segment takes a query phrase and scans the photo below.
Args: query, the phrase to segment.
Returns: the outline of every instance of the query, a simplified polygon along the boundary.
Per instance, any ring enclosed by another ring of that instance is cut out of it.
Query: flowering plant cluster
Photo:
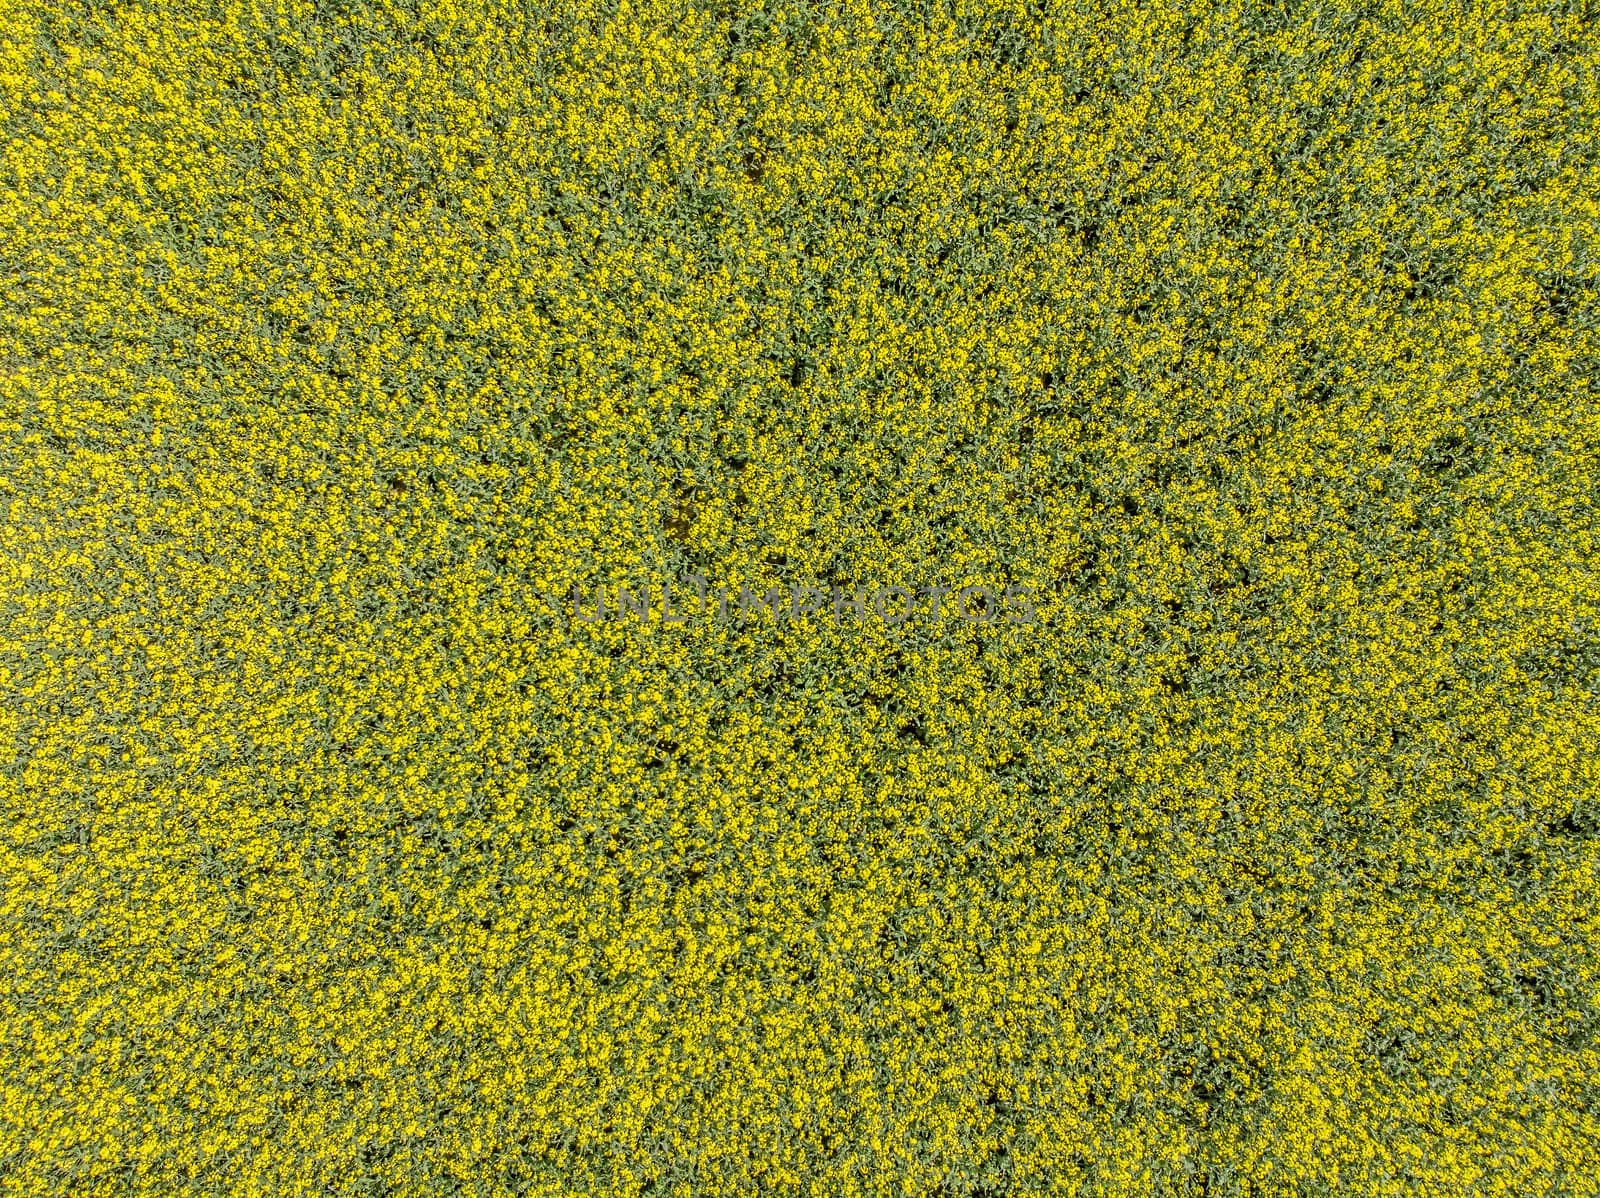
[[[592,601],[585,602],[582,588],[574,584],[570,593],[571,619],[587,623],[626,613],[639,620],[649,620],[653,610],[663,624],[685,623],[696,617],[726,620],[737,616],[748,621],[764,610],[775,620],[794,620],[830,612],[836,625],[848,618],[863,620],[873,613],[886,624],[899,624],[916,615],[938,622],[942,616],[989,623],[1004,616],[1014,623],[1032,623],[1035,615],[1028,588],[1018,583],[1006,586],[1001,594],[981,583],[959,587],[936,585],[912,588],[895,585],[821,588],[798,584],[752,590],[747,582],[735,593],[727,586],[711,588],[705,575],[690,575],[675,586],[665,579],[655,591],[648,582],[635,589],[618,585],[608,605],[606,587],[596,585]]]
[[[203,1195],[865,1198],[1600,1195],[1600,24],[1587,0],[0,0],[0,1198]]]

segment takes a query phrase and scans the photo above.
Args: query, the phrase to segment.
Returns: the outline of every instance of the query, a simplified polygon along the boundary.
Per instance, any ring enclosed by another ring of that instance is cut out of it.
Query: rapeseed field
[[[1591,3],[902,0],[0,0],[0,1195],[1095,1196],[1600,1195],[1600,583],[1595,504],[1600,493],[1600,11]]]

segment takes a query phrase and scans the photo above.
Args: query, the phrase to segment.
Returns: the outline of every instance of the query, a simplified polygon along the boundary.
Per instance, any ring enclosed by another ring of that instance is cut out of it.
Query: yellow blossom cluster
[[[1600,300],[1600,13],[1580,0],[0,0],[0,1195],[1097,1196],[1600,1195]],[[797,619],[775,602],[724,620],[575,619],[546,597],[693,575],[750,587],[1018,588],[1035,619]]]

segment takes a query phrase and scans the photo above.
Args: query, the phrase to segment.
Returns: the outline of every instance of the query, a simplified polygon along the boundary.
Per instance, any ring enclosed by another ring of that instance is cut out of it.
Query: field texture
[[[918,1195],[1594,1195],[1600,1192],[1600,394],[1600,10],[1589,4],[825,2],[0,1],[0,1195]],[[667,580],[691,618],[661,619]]]

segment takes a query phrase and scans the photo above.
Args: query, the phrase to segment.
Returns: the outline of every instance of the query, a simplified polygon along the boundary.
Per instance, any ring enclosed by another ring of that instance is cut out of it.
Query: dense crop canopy
[[[1600,487],[1600,16],[1589,3],[1021,3],[1017,0],[459,3],[424,0],[0,0],[0,1194],[697,1195],[1592,1195],[1600,1193],[1600,619],[1596,511]],[[621,601],[698,575],[728,610],[671,624]],[[967,619],[963,587],[1032,596],[1033,618]],[[905,589],[915,618],[884,619],[884,587]]]

